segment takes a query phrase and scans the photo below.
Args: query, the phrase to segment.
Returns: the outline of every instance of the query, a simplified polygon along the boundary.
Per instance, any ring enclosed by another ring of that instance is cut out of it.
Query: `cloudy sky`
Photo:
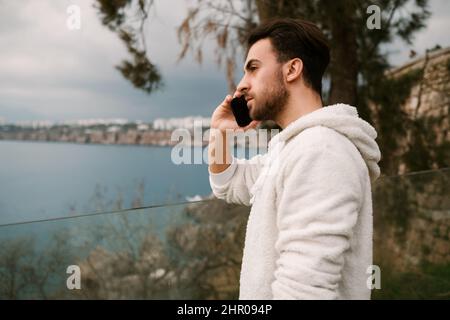
[[[215,64],[211,44],[207,45],[202,65],[198,65],[190,55],[179,63],[175,63],[180,49],[175,30],[185,16],[187,8],[186,0],[157,1],[150,21],[147,26],[149,54],[164,76],[165,89],[150,96],[134,88],[113,67],[128,56],[123,45],[114,33],[102,26],[92,0],[0,0],[0,120],[11,122],[27,120],[51,120],[56,121],[95,118],[122,118],[148,121],[162,117],[179,117],[191,115],[209,116],[227,93],[227,86],[224,71]],[[450,27],[450,0],[430,0],[432,16],[426,29],[418,33],[411,48],[419,53],[438,44],[445,47],[450,45],[448,34]],[[386,48],[391,53],[391,63],[397,65],[407,61],[410,47],[398,41]],[[70,4],[77,4],[81,10],[81,29],[71,31],[66,27],[67,9]]]

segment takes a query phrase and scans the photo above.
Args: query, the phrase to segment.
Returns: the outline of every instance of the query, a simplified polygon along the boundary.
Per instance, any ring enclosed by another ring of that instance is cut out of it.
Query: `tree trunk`
[[[259,19],[261,23],[277,15],[276,7],[276,3],[274,1],[260,0],[255,0],[256,5],[259,18]]]
[[[280,0],[276,1],[268,0],[255,0],[255,2],[260,22],[263,22],[271,18],[278,17],[283,17],[300,18],[301,8],[301,1],[297,0]]]
[[[341,103],[347,103],[355,106],[357,95],[358,61],[357,54],[357,35],[355,23],[356,6],[354,1],[338,1],[331,2],[328,9],[332,10],[329,15],[330,20],[331,38],[331,53],[330,72],[331,84],[328,104]]]

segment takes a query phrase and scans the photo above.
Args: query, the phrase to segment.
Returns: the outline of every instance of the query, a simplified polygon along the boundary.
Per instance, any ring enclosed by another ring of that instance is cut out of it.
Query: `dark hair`
[[[267,38],[269,38],[276,52],[278,62],[282,63],[294,58],[300,58],[303,63],[303,75],[305,82],[312,87],[314,91],[321,95],[322,83],[322,77],[330,60],[330,50],[324,35],[316,25],[308,21],[289,18],[274,18],[260,25],[250,32],[247,42],[247,55],[251,46],[258,41]]]

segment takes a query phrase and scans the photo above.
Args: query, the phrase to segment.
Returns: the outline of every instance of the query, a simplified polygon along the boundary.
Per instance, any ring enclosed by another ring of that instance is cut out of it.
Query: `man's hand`
[[[218,173],[227,169],[230,165],[232,157],[229,148],[227,138],[227,131],[245,131],[256,127],[261,121],[253,121],[245,127],[239,127],[233,114],[230,103],[232,99],[231,95],[227,95],[223,102],[217,107],[213,113],[211,120],[211,129],[208,154],[209,156],[209,170],[213,173]]]
[[[211,128],[218,129],[224,132],[228,129],[233,131],[240,130],[246,131],[247,130],[256,127],[262,121],[257,121],[253,120],[251,123],[244,127],[239,127],[236,121],[231,108],[231,102],[232,98],[231,95],[227,95],[223,102],[217,107],[213,113],[211,120]]]

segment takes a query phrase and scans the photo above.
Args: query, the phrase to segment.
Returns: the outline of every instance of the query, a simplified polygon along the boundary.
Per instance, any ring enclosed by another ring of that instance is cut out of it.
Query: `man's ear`
[[[303,70],[303,64],[302,60],[298,58],[294,58],[286,63],[286,70],[287,68],[286,75],[286,81],[289,82],[295,81],[296,79],[300,78]]]

